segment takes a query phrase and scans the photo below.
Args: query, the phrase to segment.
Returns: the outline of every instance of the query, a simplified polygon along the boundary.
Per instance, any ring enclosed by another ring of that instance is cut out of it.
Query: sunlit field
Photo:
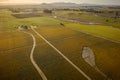
[[[112,19],[114,18],[108,18],[110,16],[114,16],[114,14],[110,14],[106,16],[106,14],[99,14],[96,16],[92,13],[79,11],[75,11],[59,9],[53,9],[53,12],[48,14],[44,13],[43,9],[41,10],[34,10],[34,12],[30,12],[29,8],[23,9],[17,9],[21,11],[19,12],[15,12],[8,8],[9,9],[0,9],[0,80],[43,80],[41,74],[40,76],[39,72],[34,66],[31,62],[31,58],[30,56],[33,51],[33,57],[35,62],[38,66],[43,72],[47,78],[49,80],[87,80],[87,78],[72,65],[71,64],[68,60],[69,60],[80,69],[88,76],[93,80],[108,80],[108,78],[112,79],[113,80],[119,80],[120,78],[120,60],[119,62],[120,56],[120,28],[119,30],[120,25],[119,20],[120,22],[120,18]],[[97,66],[107,77],[104,76],[93,67],[91,66],[83,59],[82,54],[83,48],[86,47],[86,46],[90,48],[93,52],[95,56],[95,62]],[[58,53],[60,52],[65,56],[69,59],[67,60],[62,56]],[[92,20],[95,24],[89,24]],[[41,36],[37,35],[40,34]],[[55,48],[51,47],[54,46]]]
[[[82,48],[83,46],[87,46],[91,47],[95,54],[96,58],[96,62],[99,67],[104,73],[108,74],[109,78],[111,75],[111,77],[115,77],[115,79],[119,79],[119,63],[120,65],[119,60],[119,51],[120,45],[104,39],[99,38],[86,34],[85,34],[81,32],[77,32],[73,30],[71,30],[67,28],[55,27],[49,28],[45,27],[47,28],[41,28],[36,30],[40,33],[49,41],[55,46],[64,54],[81,68],[89,75],[92,77],[94,78],[92,79],[97,79],[99,77],[100,80],[102,79],[102,76],[98,73],[91,67],[85,62],[84,61],[82,57],[81,56]],[[113,65],[112,63],[117,63]],[[65,34],[62,33],[67,33]],[[89,69],[89,73],[88,71]],[[56,33],[58,34],[55,34]],[[102,44],[103,43],[105,44]],[[85,68],[86,67],[88,68]],[[90,74],[91,73],[93,74]],[[97,76],[94,76],[95,75]]]

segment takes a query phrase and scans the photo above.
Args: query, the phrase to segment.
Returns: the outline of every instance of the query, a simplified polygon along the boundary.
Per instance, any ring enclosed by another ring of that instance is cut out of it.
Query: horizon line
[[[59,3],[69,3],[78,4],[82,4],[95,5],[109,5],[113,6],[111,5],[120,6],[119,4],[98,4],[86,3],[81,3],[69,2],[49,2],[37,3],[38,2],[32,3],[24,3],[20,2],[16,3],[10,3],[4,2],[0,2],[1,5],[37,5],[46,4]]]

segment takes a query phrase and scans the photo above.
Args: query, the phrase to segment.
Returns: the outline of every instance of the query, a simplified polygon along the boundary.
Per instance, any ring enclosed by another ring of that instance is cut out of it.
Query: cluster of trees
[[[43,10],[44,13],[52,14],[52,10],[44,9],[46,10]]]
[[[104,13],[104,11],[91,9],[81,9],[80,11],[88,12],[99,13]]]
[[[22,30],[28,30],[29,28],[29,26],[25,25],[18,25],[14,27],[14,28]]]
[[[25,12],[36,12],[40,10],[41,9],[35,8],[10,8],[8,9],[14,13]]]
[[[9,10],[13,12],[14,13],[18,13],[22,10],[21,9],[17,8],[10,8]]]
[[[115,14],[115,18],[120,18],[120,11],[116,11]]]
[[[26,25],[21,25],[20,27],[26,30],[28,29],[28,26]]]

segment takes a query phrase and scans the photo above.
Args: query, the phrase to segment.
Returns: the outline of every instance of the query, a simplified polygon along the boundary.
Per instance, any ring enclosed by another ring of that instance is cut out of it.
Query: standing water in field
[[[96,70],[103,76],[106,78],[107,78],[107,80],[113,80],[109,78],[108,79],[107,74],[106,76],[102,71],[101,72],[95,63],[95,56],[92,50],[93,49],[91,49],[88,47],[83,47],[82,54],[82,58],[91,66]]]

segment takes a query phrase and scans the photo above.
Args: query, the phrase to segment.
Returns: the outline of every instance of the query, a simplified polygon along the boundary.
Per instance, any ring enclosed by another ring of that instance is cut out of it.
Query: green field
[[[7,10],[1,10],[0,13],[0,80],[42,80],[41,78],[35,69],[30,60],[30,53],[32,46],[33,41],[31,36],[20,31],[16,28],[14,27],[22,25],[26,25],[30,28],[32,26],[36,26],[35,30],[43,36],[59,50],[69,59],[76,65],[84,72],[93,80],[108,80],[104,77],[92,67],[88,64],[86,63],[82,57],[82,49],[85,45],[86,46],[90,47],[93,51],[95,55],[95,61],[100,70],[105,73],[108,77],[113,79],[114,80],[119,80],[120,78],[120,69],[119,71],[120,64],[119,59],[120,59],[119,55],[120,51],[120,39],[119,34],[120,36],[120,30],[112,27],[113,28],[103,25],[95,25],[77,24],[62,20],[55,19],[51,18],[51,16],[38,17],[24,18],[16,18],[12,16],[12,12]],[[37,43],[34,53],[34,58],[39,67],[40,67],[45,74],[47,76],[48,80],[86,80],[86,78],[80,73],[70,64],[50,46],[30,29],[28,30],[24,30],[22,31],[28,32],[34,35],[37,42],[36,45]],[[61,26],[60,23],[62,23],[66,26]],[[66,14],[66,12],[63,13]]]
[[[102,14],[97,14],[84,12],[80,11],[67,11],[63,10],[65,11],[55,11],[54,14],[55,15],[64,19],[65,18],[75,20],[77,20],[81,22],[81,21],[84,22],[91,22],[100,23],[108,26],[112,26],[118,28],[120,28],[120,18],[114,19],[115,18],[110,18],[114,16],[114,14],[110,15],[112,14],[106,13],[105,15],[105,13],[101,15]],[[108,20],[108,22],[105,21]],[[103,10],[106,11],[108,10]]]
[[[40,17],[26,18],[21,19],[17,18],[16,18],[11,15],[13,13],[10,11],[4,10],[0,10],[0,19],[1,17],[0,22],[0,30],[2,31],[6,31],[6,30],[10,31],[11,30],[15,30],[15,27],[21,25],[25,24],[29,26],[34,25],[40,26],[41,27],[54,26],[58,26],[60,22],[61,23],[67,23],[67,22],[59,20],[56,20],[49,17]]]
[[[71,24],[66,24],[67,27],[70,28],[77,30],[79,30],[83,32],[92,34],[98,36],[108,39],[120,42],[120,35],[119,37],[120,33],[120,30],[115,28],[107,27],[109,26],[97,25],[87,25],[79,24],[75,24],[71,23],[73,24],[69,23]]]

